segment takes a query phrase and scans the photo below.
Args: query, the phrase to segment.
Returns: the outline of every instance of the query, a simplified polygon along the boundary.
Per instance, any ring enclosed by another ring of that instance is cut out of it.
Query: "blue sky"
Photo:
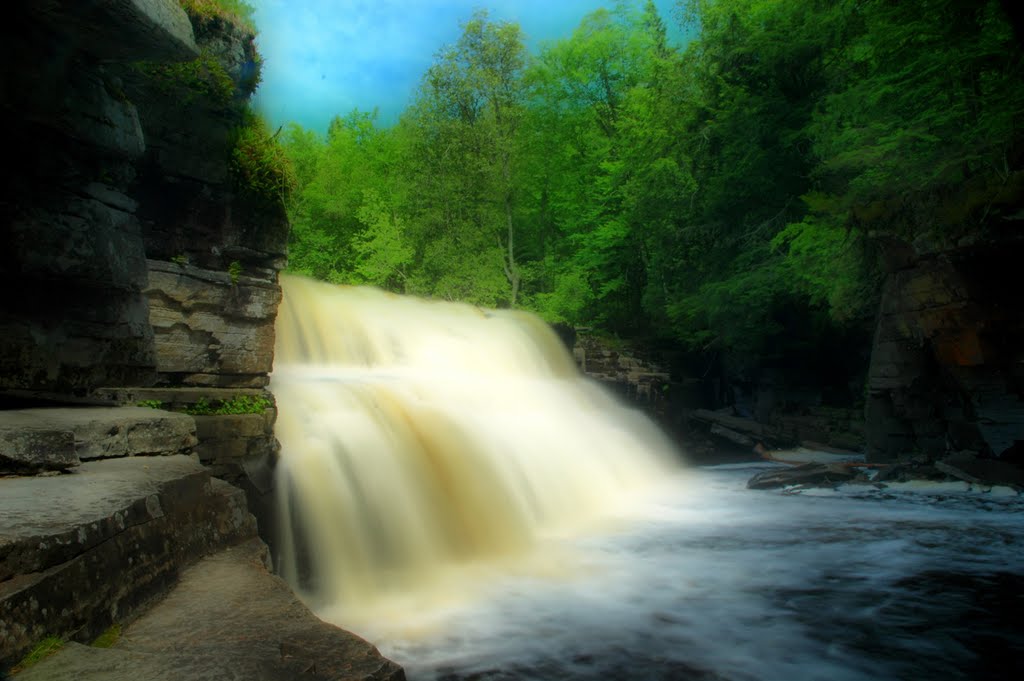
[[[444,45],[457,41],[461,25],[477,8],[488,8],[492,19],[517,21],[525,32],[531,52],[543,41],[569,36],[585,15],[601,7],[611,7],[616,0],[249,0],[257,8],[255,19],[260,33],[258,43],[264,62],[262,82],[255,101],[274,127],[290,120],[322,132],[334,115],[347,113],[356,107],[368,111],[378,106],[383,124],[392,123],[408,103],[436,52]],[[655,0],[671,35],[679,35],[672,12],[675,0]]]

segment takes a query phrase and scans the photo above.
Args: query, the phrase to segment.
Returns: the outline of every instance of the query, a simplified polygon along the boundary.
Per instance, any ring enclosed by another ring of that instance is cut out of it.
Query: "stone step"
[[[199,387],[163,387],[130,387],[100,388],[93,392],[95,396],[108,402],[120,405],[129,405],[144,401],[149,402],[160,403],[161,408],[173,411],[180,411],[193,406],[202,399],[214,404],[241,396],[253,398],[260,397],[273,401],[273,394],[263,388],[223,388],[203,386]]]
[[[0,478],[0,668],[15,661],[37,642],[48,636],[89,640],[115,621],[129,617],[147,602],[163,593],[173,584],[180,569],[212,551],[257,534],[255,520],[248,512],[242,491],[214,478],[191,456],[172,456],[107,459],[83,463],[72,473],[54,476]]]
[[[65,470],[85,461],[104,458],[188,453],[197,443],[194,420],[189,415],[136,406],[132,407],[79,407],[37,408],[0,411],[0,472],[30,472],[42,470]]]
[[[320,620],[294,596],[286,583],[268,571],[266,546],[256,538],[210,556],[184,571],[178,584],[167,597],[124,629],[120,640],[109,650],[72,644],[16,676],[19,681],[172,681],[183,679],[259,679],[265,681],[292,681],[298,679],[345,681],[403,681],[403,668],[385,658],[367,641]]]

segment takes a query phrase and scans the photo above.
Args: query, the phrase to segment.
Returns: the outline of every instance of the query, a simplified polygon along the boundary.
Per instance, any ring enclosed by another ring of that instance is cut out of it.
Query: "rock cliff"
[[[9,179],[0,190],[0,222],[7,256],[0,260],[0,283],[8,292],[0,313],[0,675],[44,636],[87,643],[112,623],[126,625],[176,585],[183,569],[242,541],[259,554],[255,513],[265,534],[270,525],[266,506],[276,453],[274,398],[265,390],[273,361],[274,330],[289,227],[282,202],[288,181],[272,138],[248,107],[260,67],[252,30],[212,4],[171,0],[33,0],[8,6],[0,52],[6,67],[0,79],[0,120],[9,134]],[[243,645],[232,662],[195,658],[193,675],[214,678],[257,662],[260,678],[290,678],[301,672],[316,678],[402,678],[401,669],[383,660],[371,646],[318,621],[260,566],[247,558],[233,564],[234,574],[281,604],[286,622],[264,617],[263,649],[248,657]],[[156,678],[177,678],[179,659],[137,647],[98,662],[97,679],[119,660],[131,658],[126,670],[150,669]],[[225,563],[212,560],[189,571],[200,590]],[[76,679],[83,663],[65,650],[52,665]],[[226,593],[203,598],[210,608],[234,608],[232,599],[260,597]],[[64,678],[42,670],[40,678]],[[219,623],[208,623],[215,639]]]
[[[1020,238],[1012,236],[942,250],[896,242],[889,247],[888,275],[884,285],[867,386],[868,455],[874,461],[888,461],[902,456],[923,455],[933,458],[964,450],[995,457],[1017,457],[1024,442],[1024,308],[1019,299],[1019,261],[1022,245]]]

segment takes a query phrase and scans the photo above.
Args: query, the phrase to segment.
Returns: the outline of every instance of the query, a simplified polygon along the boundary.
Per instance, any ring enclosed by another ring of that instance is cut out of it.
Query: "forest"
[[[389,291],[535,311],[546,319],[621,337],[667,343],[698,353],[714,350],[764,362],[798,358],[811,348],[868,347],[879,300],[880,260],[894,240],[946,249],[999,230],[1001,197],[1020,191],[1024,127],[1021,47],[1012,18],[999,0],[681,0],[668,18],[649,2],[620,2],[584,17],[572,35],[529,52],[521,28],[478,11],[464,23],[459,41],[439,50],[414,99],[394,126],[380,126],[375,112],[358,110],[334,117],[325,136],[292,124],[279,135],[292,165],[290,270],[332,282],[380,286]],[[679,22],[690,39],[681,48],[668,41],[666,22]]]

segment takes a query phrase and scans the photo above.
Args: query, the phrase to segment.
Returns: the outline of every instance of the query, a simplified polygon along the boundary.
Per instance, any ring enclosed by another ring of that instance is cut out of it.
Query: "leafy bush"
[[[217,415],[262,413],[266,409],[272,406],[271,400],[263,396],[253,396],[239,395],[227,400],[222,400],[215,408],[207,398],[201,398],[191,406],[184,409],[185,413],[192,415]]]
[[[152,399],[150,400],[141,400],[137,402],[135,406],[144,407],[154,409],[163,409],[163,402],[159,400]]]
[[[235,132],[235,142],[231,160],[231,170],[239,187],[260,199],[269,202],[286,201],[296,184],[293,167],[275,136],[271,135],[264,120],[250,110],[245,110],[242,124]]]
[[[185,104],[189,104],[200,98],[209,100],[218,106],[227,107],[233,104],[236,98],[236,86],[230,75],[222,64],[209,52],[203,51],[196,59],[182,63],[141,62],[136,64],[136,68],[146,75],[161,93],[178,98]]]

